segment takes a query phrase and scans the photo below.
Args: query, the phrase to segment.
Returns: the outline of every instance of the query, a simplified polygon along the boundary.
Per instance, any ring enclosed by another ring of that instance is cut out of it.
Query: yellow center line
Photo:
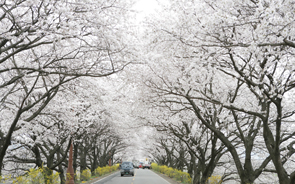
[[[136,172],[135,172],[133,177],[133,181],[130,183],[133,184],[134,180],[135,180]]]
[[[133,181],[130,183],[133,184],[133,183],[135,179],[134,177],[136,176],[133,176]]]

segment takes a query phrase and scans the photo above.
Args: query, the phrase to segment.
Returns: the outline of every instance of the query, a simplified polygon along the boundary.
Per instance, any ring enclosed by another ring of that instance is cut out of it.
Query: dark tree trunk
[[[65,178],[64,171],[61,163],[59,166],[58,164],[58,170],[61,183],[61,184],[65,184],[66,180],[65,182]],[[60,152],[60,150],[58,150],[57,153],[57,159],[60,160],[61,159],[60,155],[61,157]]]
[[[3,164],[4,158],[6,154],[6,152],[8,148],[11,143],[11,138],[15,128],[16,128],[17,123],[23,111],[21,110],[23,109],[19,109],[12,123],[6,136],[3,136],[3,140],[1,141],[2,143],[0,153],[0,176],[2,176],[2,169],[4,165]],[[25,100],[24,99],[21,106],[23,106]]]
[[[79,148],[78,143],[74,143],[74,148],[73,152],[74,150],[73,157],[73,166],[74,172],[75,174],[77,169],[77,165],[78,151],[78,146]],[[75,182],[77,179],[76,178],[76,174],[75,177]]]
[[[86,169],[87,169],[86,155],[84,147],[82,147],[80,146],[79,148],[80,152],[79,150],[80,156],[80,170],[81,172]]]

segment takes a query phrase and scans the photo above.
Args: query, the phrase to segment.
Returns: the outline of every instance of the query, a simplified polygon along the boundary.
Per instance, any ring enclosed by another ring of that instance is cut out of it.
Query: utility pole
[[[71,139],[70,151],[69,149],[69,155],[68,166],[66,176],[66,184],[75,184],[74,180],[74,176],[73,161],[73,143]]]

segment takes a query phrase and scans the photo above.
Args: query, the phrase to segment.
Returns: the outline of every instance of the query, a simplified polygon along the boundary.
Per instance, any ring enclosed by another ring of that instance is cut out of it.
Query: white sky
[[[157,12],[156,10],[160,11],[160,6],[157,0],[137,0],[137,1],[133,7],[134,10],[139,12],[138,13],[136,18],[137,22],[143,21],[141,20],[145,19],[143,18],[151,14],[153,14]]]
[[[138,11],[139,11],[144,14],[148,14],[155,11],[156,8],[159,7],[157,0],[137,0],[137,1],[134,6],[134,9]]]

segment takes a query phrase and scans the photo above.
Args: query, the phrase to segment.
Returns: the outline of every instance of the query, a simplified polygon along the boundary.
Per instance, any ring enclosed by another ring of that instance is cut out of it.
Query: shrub
[[[11,175],[7,175],[2,177],[1,175],[0,178],[0,183],[5,183],[11,180]]]
[[[96,176],[101,176],[114,171],[118,170],[119,166],[119,164],[115,164],[117,165],[109,166],[108,165],[103,167],[98,167],[94,170],[93,175]],[[81,178],[82,176],[84,171],[82,171]]]
[[[168,167],[164,165],[160,166],[158,164],[154,163],[151,164],[152,169],[156,171],[166,175],[177,180],[178,181],[180,181],[187,184],[191,183],[191,178],[189,174],[185,172],[175,169],[171,168],[173,167]]]
[[[41,183],[50,184],[58,184],[60,183],[59,178],[59,173],[54,173],[47,168],[46,168],[41,167],[37,169],[31,168],[24,176],[20,176],[16,178],[11,182],[14,184],[37,184]],[[11,178],[8,179],[11,180]],[[2,182],[1,179],[0,181]]]
[[[101,176],[102,174],[102,169],[103,168],[99,167],[95,169],[94,174],[96,176]]]
[[[110,172],[109,166],[106,166],[102,168],[102,175],[104,175]]]
[[[158,172],[160,172],[159,169],[160,171],[160,166],[159,168],[158,164],[154,163],[152,163],[151,166],[152,169]]]
[[[83,170],[80,176],[80,180],[83,181],[88,181],[91,177],[91,170],[90,169],[86,169],[84,170]]]

